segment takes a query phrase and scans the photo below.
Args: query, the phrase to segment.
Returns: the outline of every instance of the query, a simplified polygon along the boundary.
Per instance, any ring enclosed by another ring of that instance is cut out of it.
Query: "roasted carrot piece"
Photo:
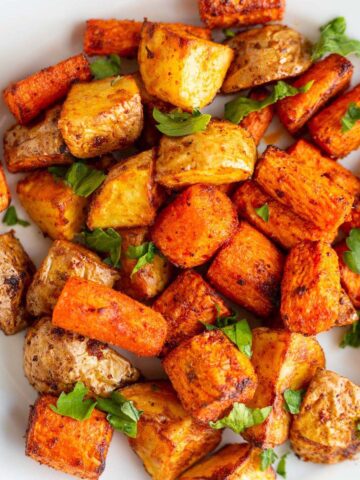
[[[344,252],[349,250],[344,240],[342,242],[335,246],[335,250],[338,256],[341,282],[342,286],[349,297],[351,301],[355,308],[360,309],[360,275],[352,271],[346,264],[343,257]]]
[[[11,196],[10,192],[2,165],[0,163],[0,212],[4,211],[9,205],[11,200]]]
[[[267,107],[253,112],[248,115],[241,121],[240,126],[248,131],[252,136],[257,146],[260,142],[271,122],[273,118],[274,110],[273,106],[269,106]],[[249,97],[254,100],[263,100],[269,93],[265,90],[267,89],[259,88],[250,92]]]
[[[352,209],[349,216],[346,220],[341,226],[341,228],[345,233],[349,233],[351,229],[356,228],[360,228],[360,193],[359,193],[355,195],[355,201],[354,201]]]
[[[73,277],[68,279],[55,306],[52,320],[54,325],[82,335],[120,347],[133,352],[140,356],[155,356],[160,353],[166,338],[167,330],[167,324],[161,314],[127,296],[108,287],[83,279]]]

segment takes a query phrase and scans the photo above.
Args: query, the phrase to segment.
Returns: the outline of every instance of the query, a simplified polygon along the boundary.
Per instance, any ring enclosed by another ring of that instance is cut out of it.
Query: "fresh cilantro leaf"
[[[91,72],[95,79],[97,80],[113,76],[117,76],[120,74],[121,62],[119,55],[115,54],[111,54],[108,56],[104,56],[100,57],[93,62],[92,62],[90,66]]]
[[[337,53],[344,56],[354,53],[353,54],[360,56],[360,41],[351,39],[345,34],[346,28],[346,21],[344,17],[337,17],[320,28],[320,40],[314,45],[312,53],[312,60],[314,61],[319,59],[327,53]]]
[[[210,422],[210,426],[215,429],[221,429],[227,427],[234,431],[236,433],[241,433],[247,428],[263,423],[270,413],[272,409],[271,405],[260,409],[258,408],[253,409],[246,406],[245,404],[236,402],[233,407],[229,415],[215,422]]]
[[[283,394],[285,402],[285,406],[288,411],[292,414],[299,414],[301,405],[305,391],[304,389],[296,390],[286,389]]]
[[[168,113],[164,113],[154,107],[153,112],[153,117],[157,123],[156,128],[165,135],[175,137],[188,135],[205,130],[212,116],[208,114],[203,114],[196,108],[192,113],[184,112],[178,109]]]
[[[351,229],[349,235],[346,240],[346,245],[351,250],[343,252],[343,259],[347,266],[355,273],[360,274],[360,228],[355,228]]]
[[[286,461],[287,457],[289,454],[289,452],[282,456],[279,462],[276,470],[278,474],[284,478],[286,478]]]
[[[224,28],[222,31],[225,37],[228,38],[233,38],[236,34],[232,29],[228,28]]]
[[[156,253],[158,253],[156,246],[153,242],[146,242],[142,244],[137,246],[129,246],[126,254],[128,258],[132,259],[136,259],[138,260],[131,273],[131,277],[147,264],[153,263],[154,259]]]
[[[256,214],[266,222],[268,222],[270,217],[270,213],[268,204],[266,203],[260,207],[255,209]]]
[[[360,346],[360,322],[356,321],[345,334],[340,344],[340,348],[344,348],[348,346],[355,348],[359,348]]]
[[[260,463],[260,470],[263,471],[267,470],[276,460],[278,457],[274,450],[270,448],[271,449],[266,449],[261,452],[260,457],[261,462]]]
[[[296,95],[300,93],[306,93],[313,85],[314,81],[311,81],[302,87],[298,88],[292,86],[283,81],[278,81],[275,85],[271,93],[267,97],[262,100],[255,100],[247,97],[241,96],[236,97],[235,99],[225,104],[225,118],[235,124],[239,124],[241,120],[252,112],[258,111],[271,105],[284,98]]]
[[[30,225],[30,223],[24,220],[18,218],[16,210],[14,206],[10,206],[7,210],[3,217],[2,222],[3,223],[9,226],[20,225],[24,227],[26,227]]]
[[[360,421],[359,421],[356,426],[356,434],[357,438],[360,438]]]
[[[56,179],[60,180],[62,180],[64,179],[69,168],[70,167],[64,166],[50,166],[49,168],[48,166],[48,170]]]
[[[79,235],[79,239],[82,240],[85,245],[94,250],[98,252],[104,253],[108,253],[110,256],[103,261],[108,264],[115,267],[118,267],[120,263],[121,249],[122,239],[120,235],[114,229],[110,228],[104,230],[101,228],[95,228],[93,232],[88,231],[84,231]]]
[[[346,132],[351,130],[355,125],[358,120],[360,120],[360,109],[355,102],[351,102],[349,105],[347,110],[344,116],[342,117],[341,122],[342,128],[342,132]]]
[[[49,167],[48,171],[54,175],[58,179],[62,179],[78,196],[87,197],[90,195],[102,184],[106,177],[104,172],[88,166],[82,162],[74,162],[69,168],[59,167]]]
[[[89,418],[97,403],[97,402],[92,399],[83,400],[85,396],[88,392],[88,390],[82,382],[77,382],[72,392],[67,394],[63,392],[61,394],[57,400],[56,406],[50,405],[51,410],[60,415],[72,418],[76,420],[82,421]]]

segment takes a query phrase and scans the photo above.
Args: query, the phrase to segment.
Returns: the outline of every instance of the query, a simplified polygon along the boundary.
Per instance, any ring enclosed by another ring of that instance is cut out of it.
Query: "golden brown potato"
[[[144,21],[138,55],[140,70],[145,86],[148,91],[162,100],[187,110],[203,107],[212,101],[220,87],[233,58],[233,51],[229,47],[199,38],[192,34],[166,24],[155,23]]]
[[[201,333],[204,329],[203,324],[214,324],[218,316],[230,315],[230,311],[222,299],[195,270],[184,270],[176,279],[155,301],[152,308],[161,313],[168,323],[168,332],[166,341],[161,354],[164,355],[181,343],[197,334]]]
[[[72,158],[68,151],[58,128],[58,121],[60,114],[61,106],[56,106],[46,112],[44,117],[34,124],[30,126],[15,125],[6,131],[4,137],[4,157],[8,171],[14,173],[32,170],[39,168],[45,168],[51,165],[69,164],[72,163]]]
[[[349,233],[351,229],[356,228],[360,228],[360,193],[356,194],[355,193],[355,198],[352,209],[346,221],[341,226],[341,230],[346,233]]]
[[[196,183],[213,184],[223,184],[245,180],[252,175],[257,154],[253,138],[246,130],[228,121],[213,119],[205,131],[182,137],[169,137],[164,135],[161,139],[156,162],[156,181],[168,188],[182,188]]]
[[[311,64],[310,50],[308,42],[296,31],[282,25],[270,25],[260,28],[254,28],[240,33],[226,43],[235,51],[235,58],[229,69],[222,87],[223,93],[230,93],[275,81],[296,76],[308,69]]]
[[[360,451],[360,439],[356,428],[360,415],[360,388],[349,380],[331,371],[319,370],[317,374],[313,379],[306,393],[302,403],[300,413],[294,417],[290,433],[291,446],[296,454],[303,460],[318,463],[334,464],[352,458]]]
[[[339,302],[339,314],[335,324],[337,326],[341,326],[348,325],[352,324],[358,320],[357,312],[349,297],[343,288],[341,290]],[[340,269],[341,272],[341,266]]]
[[[73,155],[80,158],[89,158],[127,147],[134,143],[136,139],[140,136],[143,124],[143,114],[140,94],[135,79],[130,75],[118,78],[112,77],[86,83],[80,83],[73,85],[63,105],[59,122],[59,128],[66,144]]]
[[[53,239],[59,239],[72,240],[76,234],[80,233],[85,223],[85,212],[87,204],[87,198],[76,195],[73,190],[62,181],[55,179],[53,175],[46,171],[34,171],[18,182],[17,191],[21,203],[24,208],[33,221],[37,224],[44,234],[46,234]]]
[[[278,306],[280,298],[280,282],[282,274],[284,258],[282,254],[271,241],[247,223],[243,221],[227,245],[220,250],[210,267],[207,274],[211,284],[221,293],[235,302],[263,317],[269,316]]]
[[[328,330],[334,326],[339,316],[340,280],[339,263],[335,252],[327,243],[319,241],[318,242],[304,241],[296,245],[290,252],[286,260],[281,287],[281,315],[285,325],[290,331],[297,332],[307,335],[315,335],[321,332]]]
[[[53,243],[41,265],[37,271],[27,292],[26,301],[27,311],[32,315],[37,317],[42,315],[51,314],[59,296],[68,278],[72,276],[83,278],[112,287],[119,277],[118,272],[103,263],[98,256],[89,250],[77,244],[62,240],[58,240]]]
[[[318,368],[325,368],[325,358],[321,347],[315,338],[308,337],[282,329],[256,328],[252,330],[252,347],[253,353],[251,360],[258,378],[258,386],[254,396],[247,404],[250,408],[261,408],[272,405],[272,410],[263,423],[245,430],[241,435],[249,442],[263,448],[272,448],[277,445],[284,443],[288,438],[291,416],[285,408],[283,394],[286,389],[298,390],[308,386]]]
[[[11,196],[9,188],[2,165],[0,164],[0,212],[5,211],[3,210],[7,209],[10,204],[11,198]]]
[[[237,219],[236,212],[229,198],[217,188],[213,186],[199,184],[191,186],[177,196],[175,200],[159,213],[156,219],[152,232],[152,238],[155,244],[172,263],[183,268],[191,268],[202,264],[211,258],[218,249],[230,236],[237,225]]]
[[[349,250],[349,249],[344,241],[335,246],[335,250],[338,256],[339,265],[341,282],[342,286],[349,297],[351,301],[355,308],[360,309],[360,275],[354,272],[348,267],[343,258],[344,252]]]
[[[182,343],[170,352],[163,360],[164,369],[177,393],[184,408],[189,414],[197,420],[204,423],[217,420],[226,414],[235,402],[246,403],[252,398],[257,386],[257,378],[250,360],[219,330],[212,330],[197,335]]]
[[[241,121],[239,125],[250,133],[252,136],[256,145],[258,145],[263,137],[273,118],[274,111],[273,104],[257,111],[251,112]],[[267,97],[269,93],[265,88],[260,87],[253,90],[249,93],[248,97],[254,100],[260,101]]]
[[[153,382],[140,383],[126,387],[120,391],[127,399],[133,401],[137,409],[142,410],[143,413],[138,423],[138,430],[137,437],[129,440],[130,445],[143,462],[145,468],[153,480],[175,480],[184,471],[215,448],[221,440],[221,432],[214,430],[208,426],[199,424],[186,413],[178,399],[170,383],[165,381],[151,381]]]
[[[25,306],[25,296],[35,270],[35,267],[22,246],[20,242],[15,236],[13,231],[0,235],[0,329],[7,335],[14,334],[23,329],[30,323],[30,317],[26,311]]]

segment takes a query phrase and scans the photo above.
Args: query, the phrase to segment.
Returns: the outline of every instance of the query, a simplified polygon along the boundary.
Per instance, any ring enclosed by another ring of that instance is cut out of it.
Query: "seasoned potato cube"
[[[42,171],[36,171],[28,175],[17,184],[17,192],[21,203],[28,214],[44,233],[48,235],[53,239],[63,239],[72,240],[76,234],[79,234],[85,222],[85,212],[87,204],[87,198],[76,195],[70,187],[66,185],[63,181],[55,179],[51,173]]]
[[[307,70],[311,64],[310,50],[308,42],[296,31],[282,25],[270,25],[260,28],[254,28],[240,33],[226,43],[235,51],[235,58],[229,69],[221,90],[226,93],[235,92],[274,81],[296,76]]]
[[[278,305],[280,298],[280,282],[282,274],[284,258],[282,253],[278,250],[272,242],[246,222],[241,222],[239,227],[227,245],[220,250],[210,267],[207,274],[211,284],[221,293],[232,300],[260,316],[265,317],[269,316]]]
[[[358,320],[357,312],[355,308],[345,290],[341,289],[340,297],[339,302],[339,313],[338,317],[336,321],[336,326],[341,326],[348,325],[352,324]],[[340,269],[341,272],[341,266]],[[340,260],[339,263],[340,265]]]
[[[37,271],[27,292],[26,301],[27,310],[32,315],[37,317],[43,315],[51,313],[66,282],[69,277],[74,276],[87,279],[111,287],[118,278],[118,273],[101,261],[98,255],[77,244],[62,240],[58,240],[53,243],[48,252],[40,267]]]
[[[165,136],[161,137],[156,166],[156,181],[168,188],[182,188],[196,183],[221,184],[245,180],[252,175],[257,154],[253,138],[246,130],[228,121],[213,119],[205,131],[182,137],[171,137]]]
[[[143,124],[143,114],[140,94],[136,82],[130,74],[116,79],[112,77],[86,83],[81,83],[73,85],[63,105],[59,122],[59,127],[65,142],[73,155],[80,158],[89,158],[100,155],[119,149],[123,149],[131,145],[140,136]]]
[[[290,252],[286,260],[281,287],[281,315],[285,325],[290,331],[302,333],[306,335],[314,335],[332,328],[335,324],[339,315],[340,281],[339,263],[335,252],[327,243],[319,241],[315,242],[305,241],[296,245]]]
[[[233,58],[233,51],[229,47],[199,38],[192,34],[166,24],[145,22],[142,29],[138,57],[141,75],[148,91],[159,98],[176,106],[189,110],[203,107],[212,101],[221,86],[227,71]]]
[[[44,118],[39,120],[36,124],[29,126],[14,125],[4,133],[4,157],[8,171],[14,173],[32,170],[39,168],[45,168],[51,165],[69,164],[72,163],[72,157],[68,152],[58,128],[58,121],[60,114],[61,106],[56,106],[47,111]]]
[[[251,360],[258,378],[258,386],[254,396],[247,404],[250,408],[261,408],[272,405],[272,410],[263,423],[245,430],[242,435],[247,441],[263,448],[272,448],[277,445],[284,443],[288,438],[291,415],[285,408],[283,394],[286,389],[298,390],[307,386],[315,374],[318,368],[325,368],[325,358],[321,347],[315,338],[305,337],[297,333],[292,333],[286,330],[275,330],[267,328],[256,328],[252,330],[253,340],[252,347],[253,353]]]
[[[185,410],[198,420],[205,423],[217,420],[225,415],[235,402],[245,403],[253,397],[257,384],[257,377],[250,361],[219,329],[199,334],[182,343],[170,352],[163,360],[163,366],[173,385]]]
[[[349,85],[354,68],[351,62],[344,57],[337,54],[332,54],[313,65],[292,84],[296,88],[304,87],[310,81],[314,82],[309,91],[290,97],[285,98],[277,103],[277,112],[281,121],[290,133],[295,133],[321,108],[326,104],[328,100],[343,90]]]
[[[360,192],[359,194],[355,194],[355,198],[352,209],[349,216],[344,224],[341,225],[341,231],[342,229],[345,233],[349,233],[351,229],[356,228],[360,228]]]
[[[174,264],[184,268],[191,268],[202,264],[211,258],[218,249],[230,236],[237,225],[237,219],[236,212],[229,198],[214,186],[202,185],[194,185],[179,194],[176,199],[157,216],[152,232],[152,238],[157,246]]]
[[[89,419],[81,421],[59,415],[50,409],[50,405],[56,405],[57,397],[50,395],[41,395],[31,409],[26,437],[26,455],[43,464],[68,474],[89,480],[97,480],[105,468],[105,462],[113,431],[104,413],[97,410],[93,411]]]
[[[11,200],[11,196],[10,192],[2,165],[0,163],[0,212],[1,212],[8,208],[9,205]]]
[[[30,317],[26,311],[25,306],[25,297],[27,289],[31,281],[35,268],[32,262],[23,248],[19,240],[14,235],[14,231],[0,235],[0,329],[7,335],[14,334],[26,327],[30,321]]]
[[[355,308],[360,309],[360,275],[354,272],[348,267],[343,258],[344,252],[349,250],[349,249],[344,241],[335,246],[335,250],[338,256],[339,265],[340,271],[341,284],[351,301]]]
[[[203,324],[214,324],[217,316],[229,315],[230,311],[224,302],[196,271],[192,270],[187,270],[179,274],[176,279],[157,299],[153,305],[153,309],[161,313],[168,323],[168,331],[167,338],[162,353],[163,355],[184,341],[205,330]]]
[[[143,462],[145,468],[153,480],[175,480],[184,471],[200,459],[216,448],[221,439],[221,432],[214,430],[208,426],[199,424],[185,412],[169,382],[163,381],[152,381],[154,382],[139,383],[122,389],[121,393],[129,400],[133,401],[137,409],[142,410],[143,413],[138,423],[138,430],[137,437],[129,440],[130,445]]]
[[[83,54],[80,54],[69,58],[53,66],[43,69],[36,73],[24,79],[10,85],[4,90],[3,95],[4,100],[12,114],[14,115],[18,123],[22,125],[26,124],[34,118],[41,112],[59,100],[66,96],[73,82],[78,81],[85,81],[91,78],[89,63]]]
[[[357,434],[356,428],[360,415],[360,388],[349,380],[331,371],[319,370],[317,374],[313,379],[306,393],[302,403],[300,413],[294,417],[290,434],[291,445],[296,454],[303,460],[318,463],[332,464],[353,458],[360,450],[360,439]]]
[[[263,137],[273,118],[274,110],[273,106],[271,105],[260,110],[252,112],[245,117],[240,123],[240,126],[249,132],[252,136],[256,145],[258,145]],[[259,101],[263,99],[268,96],[268,91],[260,87],[250,92],[249,98]]]

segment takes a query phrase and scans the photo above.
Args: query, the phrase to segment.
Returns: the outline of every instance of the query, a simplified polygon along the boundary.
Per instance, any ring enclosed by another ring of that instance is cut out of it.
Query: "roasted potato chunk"
[[[360,309],[360,275],[354,272],[348,267],[343,258],[344,252],[349,250],[349,249],[344,241],[335,246],[335,250],[338,256],[339,265],[340,271],[341,284],[347,294],[355,308]]]
[[[137,437],[129,440],[130,445],[143,462],[145,468],[153,480],[175,480],[184,471],[215,448],[221,440],[221,432],[214,430],[208,426],[199,424],[185,412],[169,382],[163,381],[152,381],[154,382],[139,383],[122,389],[121,393],[129,400],[133,401],[136,407],[144,412],[138,423],[138,430]]]
[[[202,185],[193,185],[178,195],[175,200],[159,213],[156,219],[152,232],[152,239],[156,245],[172,263],[183,268],[191,268],[202,264],[211,258],[218,249],[230,236],[237,225],[237,219],[236,212],[229,198],[214,186]]]
[[[145,21],[142,29],[138,57],[141,75],[147,90],[152,94],[163,100],[186,110],[191,110],[195,108],[201,108],[211,102],[220,88],[234,55],[232,50],[227,46],[218,44],[198,37],[181,29],[172,26],[168,24],[154,23]]]
[[[286,260],[281,287],[281,316],[285,325],[290,331],[297,332],[307,335],[315,335],[321,332],[328,330],[334,326],[339,316],[339,301],[341,291],[339,265],[335,251],[327,243],[319,241],[315,242],[305,241],[296,245],[290,252]]]
[[[222,87],[223,93],[230,93],[275,81],[299,75],[310,67],[311,61],[309,44],[298,32],[283,25],[270,25],[260,28],[254,28],[240,33],[226,43],[235,51],[235,57],[229,69]]]
[[[230,311],[224,302],[199,274],[193,270],[187,270],[179,274],[176,279],[156,300],[153,305],[154,310],[160,312],[168,323],[168,332],[166,341],[162,351],[162,356],[182,342],[205,330],[203,324],[213,324],[218,316],[230,315]]]
[[[294,416],[290,434],[291,445],[297,456],[306,461],[331,464],[353,458],[360,450],[360,440],[357,434],[356,428],[360,415],[360,388],[349,380],[331,371],[319,370],[309,386],[302,403],[300,413]]]
[[[7,335],[12,335],[25,328],[30,322],[30,317],[26,311],[25,306],[25,296],[35,270],[35,267],[22,246],[20,242],[15,236],[13,231],[0,235],[0,329]]]
[[[339,302],[339,314],[335,326],[341,326],[348,325],[352,324],[358,320],[357,312],[349,297],[343,288],[341,290]],[[341,266],[340,269],[341,272]],[[340,265],[340,260],[339,263]]]
[[[257,154],[254,140],[248,132],[237,125],[227,121],[214,119],[209,124],[206,130],[191,135],[180,137],[171,137],[165,136],[161,137],[156,166],[156,181],[168,188],[182,188],[196,183],[213,184],[222,184],[245,180],[252,175]]]
[[[97,480],[105,468],[105,462],[113,431],[104,413],[94,409],[90,418],[83,421],[78,421],[68,417],[61,416],[50,409],[50,405],[56,405],[57,397],[50,395],[41,395],[31,409],[26,437],[26,455],[39,462],[62,472],[88,480]]]
[[[273,118],[274,110],[273,106],[271,105],[262,109],[250,113],[240,122],[240,126],[249,132],[252,136],[256,145],[258,145],[263,137]],[[253,90],[249,93],[249,98],[259,101],[264,99],[268,94],[267,90],[261,87]]]
[[[63,105],[59,122],[59,128],[66,144],[73,155],[80,158],[90,158],[130,146],[140,136],[143,124],[143,114],[140,94],[136,82],[130,74],[116,80],[112,77],[86,83],[81,83],[73,85]]]
[[[212,330],[197,335],[182,343],[170,352],[163,360],[163,366],[173,385],[185,410],[193,417],[199,421],[204,423],[217,420],[225,415],[235,402],[247,402],[252,398],[257,386],[257,378],[250,360],[219,330]]]
[[[8,208],[9,205],[11,200],[11,196],[9,188],[2,165],[0,163],[0,212],[1,212]]]
[[[21,203],[24,208],[33,221],[39,226],[43,233],[54,239],[72,240],[76,234],[80,233],[82,228],[85,223],[85,212],[87,204],[87,198],[76,195],[71,187],[67,186],[63,181],[55,179],[51,173],[42,171],[36,171],[28,175],[17,184],[17,192]]]
[[[211,284],[221,293],[232,300],[260,316],[265,317],[269,316],[279,304],[280,296],[280,282],[282,274],[284,259],[283,255],[270,240],[245,222],[241,222],[239,227],[227,245],[220,250],[210,267],[207,274]]]
[[[98,255],[79,245],[74,243],[62,240],[58,240],[53,243],[48,252],[40,267],[37,271],[27,292],[26,301],[27,311],[32,315],[37,317],[43,315],[51,314],[63,287],[69,277],[74,276],[87,279],[111,287],[119,277],[118,273],[101,261]]]

